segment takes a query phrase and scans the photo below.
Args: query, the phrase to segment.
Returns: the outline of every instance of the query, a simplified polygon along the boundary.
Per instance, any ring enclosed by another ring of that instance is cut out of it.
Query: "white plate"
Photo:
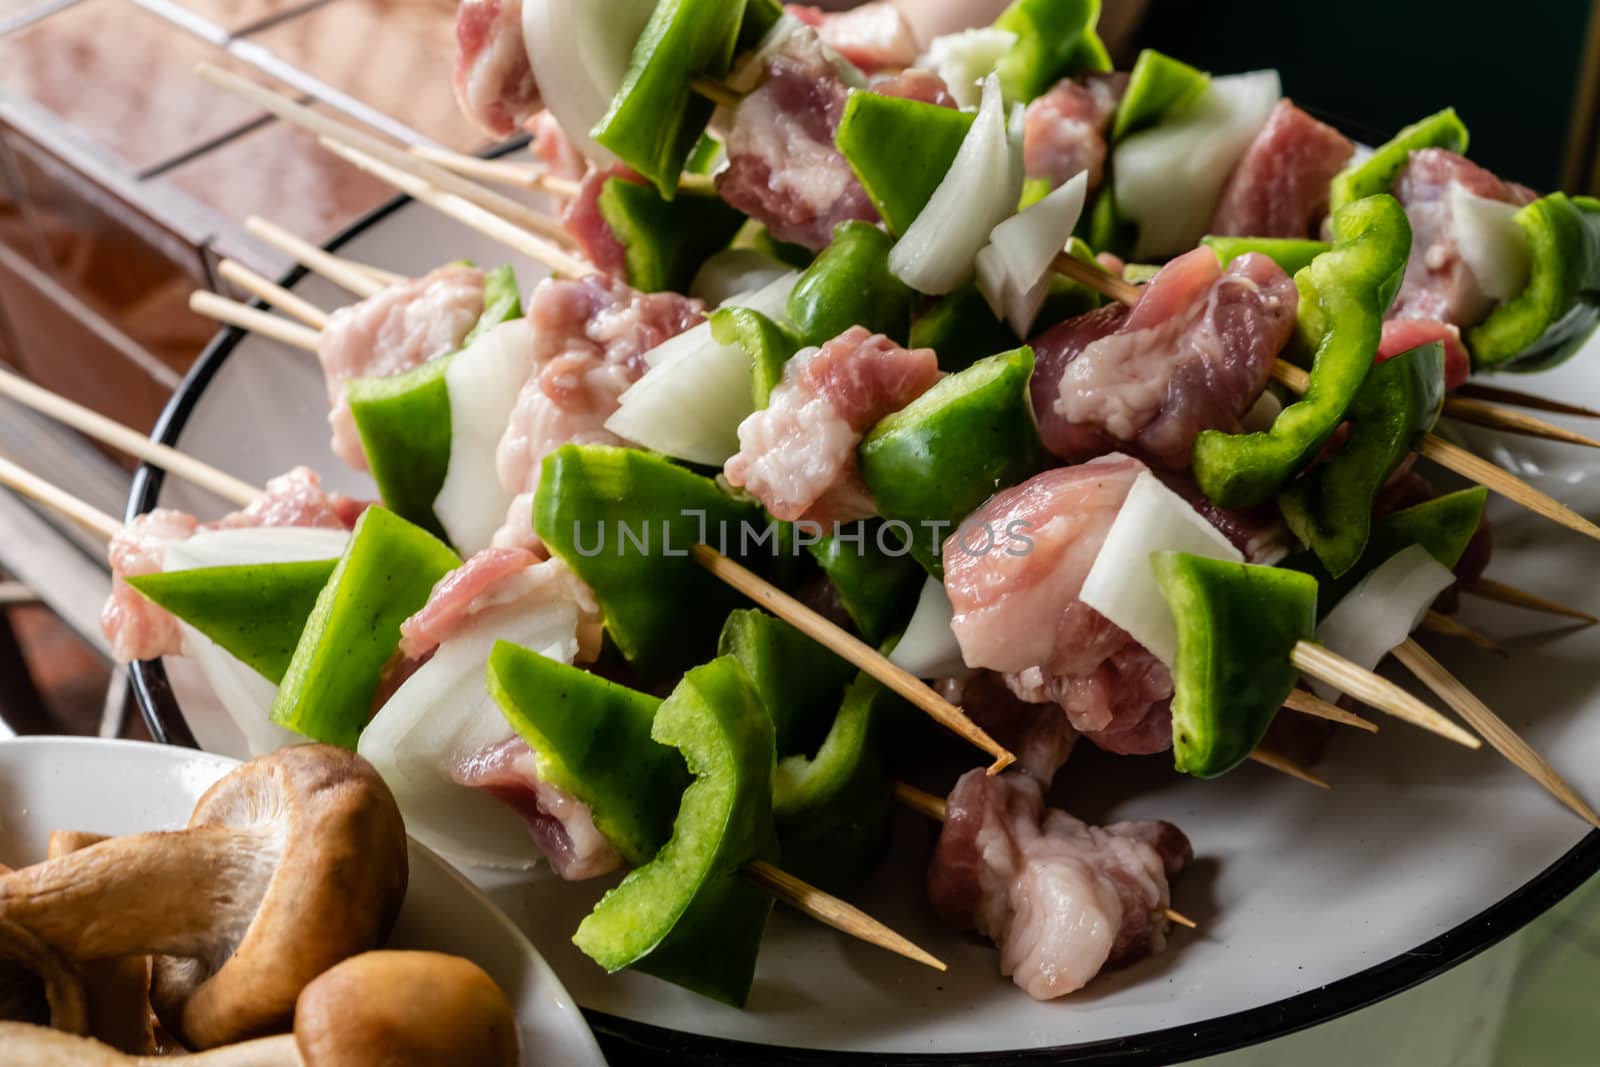
[[[778,911],[769,929],[748,1011],[735,1011],[639,974],[606,977],[570,945],[571,933],[600,890],[542,880],[506,887],[503,878],[483,878],[561,974],[601,1031],[684,1052],[698,1035],[796,1048],[895,1054],[1048,1052],[1051,1061],[1143,1050],[1151,1062],[1166,1062],[1262,1040],[1386,997],[1475,953],[1528,921],[1600,866],[1600,836],[1583,846],[1585,826],[1489,750],[1470,754],[1400,724],[1387,724],[1378,737],[1342,732],[1320,770],[1337,788],[1330,796],[1251,764],[1215,783],[1180,779],[1161,760],[1115,760],[1082,750],[1067,770],[1059,801],[1089,818],[1169,818],[1191,835],[1200,860],[1175,883],[1175,906],[1200,921],[1200,934],[1177,933],[1171,950],[1054,1004],[1036,1004],[999,976],[992,947],[938,927],[921,890],[930,829],[904,816],[890,862],[854,901],[946,959],[951,971],[940,976]],[[216,348],[168,414],[165,439],[233,473],[257,481],[303,462],[327,473],[330,484],[360,494],[372,488],[339,466],[328,450],[322,383],[313,359],[270,342],[249,338]],[[1600,630],[1563,629],[1550,619],[1469,599],[1462,620],[1504,642],[1514,655],[1503,660],[1425,636],[1424,642],[1592,799],[1600,803],[1600,710],[1594,689]],[[1600,545],[1496,501],[1496,578],[1600,613]],[[502,263],[503,251],[410,204],[360,229],[340,251],[408,274],[424,271],[448,255]],[[1586,514],[1600,515],[1600,488],[1592,452],[1511,439],[1512,452],[1485,438],[1478,446]],[[174,664],[177,703],[206,748],[236,752],[237,741],[206,693]],[[1600,406],[1592,351],[1556,371],[1510,384]],[[147,498],[212,515],[218,503],[175,485]],[[321,281],[296,287],[329,308],[345,298]]]
[[[80,738],[28,738],[0,741],[0,861],[14,867],[44,859],[52,830],[75,830],[111,835],[183,828],[202,792],[238,764],[230,758],[169,746]],[[427,849],[410,843],[408,892],[389,945],[398,948],[434,950],[462,956],[480,965],[500,984],[516,1009],[523,1041],[525,1067],[546,1064],[603,1067],[605,1062],[572,998],[533,947],[467,880]]]

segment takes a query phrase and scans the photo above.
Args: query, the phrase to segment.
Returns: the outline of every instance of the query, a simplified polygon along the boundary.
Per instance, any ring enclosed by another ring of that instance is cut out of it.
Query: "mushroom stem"
[[[171,1057],[127,1055],[97,1041],[27,1024],[0,1023],[0,1046],[5,1048],[8,1062],[24,1067],[170,1067]],[[182,1062],[200,1067],[304,1067],[293,1035],[281,1035],[183,1057]]]
[[[71,961],[29,930],[13,922],[0,919],[0,965],[11,964],[41,982],[52,1026],[74,1035],[87,1032],[88,1016],[82,977]]]

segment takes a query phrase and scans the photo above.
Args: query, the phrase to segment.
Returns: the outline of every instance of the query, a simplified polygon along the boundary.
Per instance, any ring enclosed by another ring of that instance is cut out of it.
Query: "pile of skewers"
[[[124,659],[193,654],[256,750],[307,738],[357,749],[384,773],[415,834],[465,863],[524,864],[536,846],[566,879],[633,869],[578,928],[575,942],[605,968],[635,967],[737,1005],[746,998],[771,895],[915,960],[942,964],[838,899],[883,857],[894,799],[945,821],[928,878],[937,911],[996,940],[1004,974],[1046,999],[1163,947],[1172,880],[1193,856],[1185,835],[1167,822],[1092,827],[1044,804],[1045,791],[1080,737],[1116,754],[1173,753],[1177,770],[1210,779],[1251,760],[1326,787],[1285,745],[1311,721],[1376,731],[1351,700],[1473,749],[1486,741],[1592,825],[1600,818],[1568,783],[1410,636],[1419,626],[1486,643],[1445,613],[1457,591],[1594,620],[1488,579],[1487,491],[1598,540],[1592,522],[1434,432],[1441,415],[1592,448],[1600,443],[1504,405],[1540,401],[1469,384],[1470,371],[1545,366],[1576,351],[1592,328],[1599,265],[1586,259],[1600,204],[1513,187],[1467,161],[1465,127],[1446,111],[1367,154],[1281,97],[1274,71],[1215,78],[1154,51],[1116,75],[1094,33],[1095,3],[1019,0],[994,25],[919,46],[885,4],[833,19],[768,3],[468,1],[460,9],[462,103],[498,134],[531,123],[541,166],[405,151],[220,70],[203,76],[320,135],[327,148],[553,272],[525,294],[512,271],[452,263],[414,280],[329,255],[258,219],[249,228],[359,298],[331,315],[234,263],[222,274],[295,320],[198,293],[195,310],[316,354],[327,376],[335,454],[374,477],[381,505],[331,495],[303,468],[257,489],[4,375],[2,391],[241,506],[216,524],[158,510],[125,528],[1,462],[0,477],[105,533],[117,579],[107,630]],[[909,706],[989,754],[943,801],[896,781],[902,762],[928,745]],[[1372,672],[1391,654],[1466,725]],[[479,181],[539,189],[567,202],[559,221]],[[1480,484],[1440,495],[1411,468],[1420,456]],[[1070,900],[1074,915],[1038,914],[1038,899]]]

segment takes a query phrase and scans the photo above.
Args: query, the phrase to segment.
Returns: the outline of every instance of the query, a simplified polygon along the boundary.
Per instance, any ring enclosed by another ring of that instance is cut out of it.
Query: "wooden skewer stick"
[[[122,524],[116,519],[40,478],[6,458],[0,455],[0,484],[56,511],[109,541],[121,530]]]
[[[1528,414],[1474,398],[1450,397],[1445,400],[1444,414],[1459,421],[1506,432],[1592,448],[1600,448],[1600,441]]]
[[[1402,688],[1319,645],[1301,640],[1291,652],[1291,664],[1304,674],[1336,688],[1377,709],[1471,749],[1481,748],[1481,741]]]
[[[171,472],[231,502],[247,505],[257,497],[259,491],[247,483],[166,445],[155,442],[115,421],[32,383],[9,371],[0,369],[0,395],[5,395],[40,413],[121,451],[129,453]]]
[[[1276,752],[1259,747],[1249,755],[1252,760],[1279,772],[1298,779],[1321,789],[1331,791],[1332,787],[1328,782],[1301,765]]]
[[[1291,692],[1283,707],[1299,713],[1360,729],[1370,733],[1378,733],[1378,726],[1366,718],[1348,711],[1320,698],[1305,690],[1297,688]]]
[[[425,179],[393,167],[373,156],[324,137],[322,142],[331,152],[461,223],[549,267],[553,272],[571,277],[580,277],[594,272],[592,265],[479,205],[452,193],[444,192]]]
[[[1456,389],[1456,397],[1489,401],[1517,407],[1522,407],[1559,414],[1600,419],[1600,411],[1524,392],[1474,382],[1470,382]]]
[[[893,787],[896,799],[904,806],[935,821],[944,822],[948,816],[948,805],[945,799],[901,781],[895,781]],[[1169,907],[1163,910],[1165,917],[1170,921],[1192,930],[1198,929],[1198,924],[1193,920]]]
[[[454,195],[546,239],[570,247],[577,243],[558,221],[534,208],[479,185],[449,170],[418,158],[373,135],[333,119],[266,87],[207,63],[199,65],[199,74],[202,79],[248,101],[285,121],[320,137],[324,143],[335,142],[373,157],[398,170],[411,174],[444,192]]]
[[[1600,442],[1542,420],[1512,412],[1507,412],[1477,400],[1461,400],[1446,398],[1444,413],[1448,416],[1477,424],[1534,437],[1599,448]],[[1094,291],[1130,306],[1137,303],[1141,288],[1095,265],[1062,252],[1051,264],[1056,272]],[[1309,375],[1302,369],[1279,360],[1275,365],[1274,378],[1295,392],[1304,393],[1309,386]],[[1499,486],[1484,482],[1497,491],[1504,492]],[[1506,478],[1514,477],[1494,467]],[[1527,486],[1527,492],[1536,492]]]
[[[291,346],[315,353],[318,345],[318,332],[309,328],[207,291],[196,291],[190,295],[189,306],[195,313],[211,319],[265,336]]]
[[[1462,586],[1462,591],[1476,597],[1507,605],[1579,620],[1589,624],[1600,623],[1600,618],[1586,612],[1488,578],[1480,578]]]
[[[551,175],[546,167],[532,163],[487,159],[435,145],[417,144],[407,147],[410,153],[420,159],[476,180],[504,185],[510,187],[544,192],[563,197],[575,196],[580,183],[575,180]]]
[[[702,568],[855,666],[868,673],[959,736],[992,755],[995,760],[988,773],[995,774],[1014,762],[1015,757],[973,722],[961,709],[945,700],[914,675],[886,659],[880,653],[744,567],[704,544],[692,548],[693,557]]]
[[[405,280],[403,276],[386,272],[380,275],[377,268],[357,266],[334,255],[265,219],[257,216],[249,216],[244,225],[248,232],[302,264],[310,270],[363,299],[373,296],[389,286]]]
[[[812,918],[860,940],[888,950],[942,972],[948,969],[944,963],[898,933],[856,908],[764,861],[755,860],[747,864],[740,872],[749,880]]]
[[[1409,640],[1393,651],[1398,660],[1443,698],[1499,752],[1587,822],[1600,829],[1600,817],[1564,779],[1530,746],[1499,717],[1420,646]]]
[[[1594,539],[1600,540],[1600,527],[1553,498],[1535,489],[1514,475],[1460,447],[1429,434],[1424,436],[1418,447],[1419,454],[1471,480],[1483,485],[1532,512]]]
[[[326,329],[330,314],[233,259],[223,259],[218,267],[219,275],[272,306],[293,316],[309,327],[319,331]]]
[[[1443,636],[1461,640],[1480,650],[1502,656],[1507,656],[1506,650],[1491,638],[1449,616],[1430,609],[1425,615],[1421,625],[1422,629]]]

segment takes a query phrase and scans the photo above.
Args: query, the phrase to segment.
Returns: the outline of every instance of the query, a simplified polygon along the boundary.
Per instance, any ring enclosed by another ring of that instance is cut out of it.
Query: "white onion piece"
[[[1440,593],[1456,581],[1454,574],[1420,545],[1412,545],[1390,558],[1357,583],[1320,623],[1316,634],[1319,644],[1365,669],[1372,670],[1413,632]],[[1330,701],[1337,701],[1341,695],[1337,689],[1313,680],[1312,687],[1317,694]]]
[[[706,322],[665,342],[644,356],[651,369],[620,396],[619,409],[606,421],[605,428],[625,440],[674,458],[719,467],[739,450],[737,426],[754,411],[752,358],[739,346],[718,344]],[[777,320],[785,320],[788,297],[798,280],[798,272],[790,271],[759,290],[730,298],[723,306],[748,307]]]
[[[1451,182],[1448,195],[1455,237],[1463,259],[1484,295],[1495,301],[1502,301],[1518,295],[1526,288],[1531,270],[1531,252],[1526,235],[1514,219],[1520,208],[1516,205],[1479,196],[1470,192],[1460,182]]]
[[[915,610],[902,637],[888,657],[892,662],[920,678],[929,679],[947,678],[965,673],[968,669],[952,626],[954,609],[943,585],[938,579],[930,577],[923,587]]]
[[[1193,248],[1206,232],[1229,174],[1267,120],[1282,93],[1277,71],[1264,71],[1214,78],[1206,89],[1178,115],[1154,127],[1126,137],[1114,150],[1115,195],[1120,214],[1139,226],[1139,237],[1132,259],[1157,259]]]
[[[342,555],[349,539],[348,531],[336,529],[274,526],[230,528],[199,531],[189,540],[168,542],[163,551],[163,570],[169,572],[205,568],[270,563],[305,562],[334,559]]]
[[[498,480],[496,454],[522,387],[533,373],[534,341],[529,320],[519,319],[497,326],[455,356],[445,374],[451,417],[450,452],[446,476],[434,503],[434,511],[451,542],[464,557],[486,548],[503,522],[512,499]]]
[[[994,72],[999,63],[1014,47],[1018,38],[1013,32],[993,27],[979,27],[937,37],[930,44],[925,54],[916,63],[917,67],[930,70],[941,78],[960,107],[975,108],[980,104],[982,80]]]
[[[1241,428],[1247,433],[1268,432],[1283,409],[1283,403],[1271,389],[1263,391],[1256,401],[1240,420]]]
[[[1010,133],[998,78],[992,75],[984,81],[982,105],[950,169],[924,209],[889,254],[890,270],[910,287],[926,294],[943,295],[955,290],[972,277],[977,256],[996,227],[1014,212],[1021,194],[1023,172],[1019,142]]]
[[[977,254],[976,265],[979,288],[996,316],[1005,320],[1019,337],[1028,337],[1047,298],[1054,275],[1051,264],[1064,250],[1081,217],[1087,194],[1087,172],[1081,172],[1040,201],[999,224],[991,233],[990,244]]]
[[[1159,551],[1176,551],[1213,559],[1244,562],[1241,551],[1179,495],[1167,487],[1152,472],[1140,473],[1106,535],[1104,544],[1083,585],[1079,599],[1127,632],[1170,669],[1178,652],[1178,632],[1172,612],[1156,578],[1150,557]]]
[[[546,107],[578,150],[591,159],[608,162],[614,157],[591,138],[591,131],[607,113],[627,74],[634,47],[657,4],[652,0],[523,0],[522,16],[525,46]]]
[[[451,638],[389,698],[362,734],[357,751],[373,764],[395,795],[410,834],[456,862],[480,866],[525,868],[536,862],[539,852],[522,818],[484,791],[457,784],[451,771],[480,751],[516,736],[485,686],[486,663],[496,640],[501,638],[566,663],[576,655],[578,614],[573,604],[558,601],[529,607],[514,604],[484,612]]]
[[[268,754],[285,747],[304,743],[307,739],[271,721],[271,711],[277,692],[275,685],[191,626],[182,624],[185,654],[196,662],[224,710],[243,736],[251,758]]]
[[[731,248],[711,256],[697,272],[689,290],[690,296],[703,301],[710,307],[719,307],[726,303],[736,304],[742,296],[760,291],[792,273],[792,267],[758,250],[749,248]]]

